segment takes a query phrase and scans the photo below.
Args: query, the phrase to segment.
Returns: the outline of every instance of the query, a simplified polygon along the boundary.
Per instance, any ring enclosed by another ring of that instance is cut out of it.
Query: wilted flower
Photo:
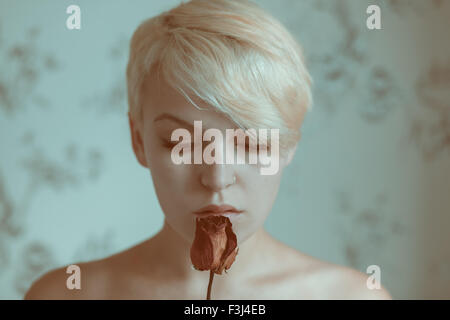
[[[222,274],[222,271],[230,268],[238,252],[237,243],[237,239],[232,229],[232,225],[228,217],[222,216],[211,216],[204,218],[198,218],[196,221],[196,228],[195,237],[190,252],[191,260],[195,269],[202,271],[206,270],[210,270],[217,274]]]
[[[228,270],[233,263],[238,252],[237,243],[237,238],[232,229],[232,225],[228,217],[222,216],[210,216],[203,218],[197,218],[195,236],[190,252],[191,261],[195,269],[201,271],[210,270],[210,276],[207,293],[207,300],[209,300],[214,273],[221,274],[223,270]]]

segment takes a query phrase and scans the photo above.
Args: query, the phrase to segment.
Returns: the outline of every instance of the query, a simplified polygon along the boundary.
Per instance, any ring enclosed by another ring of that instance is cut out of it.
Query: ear
[[[147,162],[145,156],[143,140],[142,139],[141,134],[138,127],[133,121],[131,117],[130,112],[128,112],[128,116],[130,129],[132,144],[133,150],[136,156],[138,161],[143,167],[148,168]]]
[[[298,142],[293,148],[289,149],[288,153],[287,154],[285,162],[285,166],[288,166],[291,162],[294,157],[294,156],[297,148]]]

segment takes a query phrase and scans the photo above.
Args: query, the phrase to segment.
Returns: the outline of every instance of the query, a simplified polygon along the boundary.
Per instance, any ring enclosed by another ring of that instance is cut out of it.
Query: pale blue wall
[[[382,1],[383,31],[368,31],[365,27],[365,9],[371,1],[279,1],[259,0],[260,4],[281,20],[303,44],[308,64],[315,82],[313,111],[307,116],[302,140],[293,163],[286,171],[277,201],[266,223],[267,228],[274,236],[300,250],[322,259],[354,267],[364,272],[369,264],[381,266],[383,285],[397,298],[450,298],[450,232],[450,47],[448,39],[450,8],[449,1]],[[156,198],[149,173],[139,166],[132,152],[126,115],[125,72],[129,37],[141,21],[173,6],[180,1],[39,1],[0,1],[0,298],[21,298],[33,279],[52,268],[78,261],[103,257],[133,245],[152,235],[160,228],[163,215]],[[75,3],[82,9],[82,30],[70,31],[65,28],[66,6]]]

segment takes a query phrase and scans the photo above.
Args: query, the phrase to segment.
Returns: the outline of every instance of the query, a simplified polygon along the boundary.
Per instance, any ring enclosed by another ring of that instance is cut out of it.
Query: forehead
[[[189,97],[201,110],[197,109],[183,94],[171,86],[161,77],[158,81],[156,77],[147,77],[142,88],[142,105],[143,111],[142,115],[145,123],[152,123],[152,121],[165,113],[169,114],[186,121],[193,125],[195,120],[202,120],[203,128],[216,128],[220,129],[229,128],[237,128],[237,125],[225,115],[212,106],[206,103],[194,95],[189,95]],[[170,121],[167,116],[165,121]]]

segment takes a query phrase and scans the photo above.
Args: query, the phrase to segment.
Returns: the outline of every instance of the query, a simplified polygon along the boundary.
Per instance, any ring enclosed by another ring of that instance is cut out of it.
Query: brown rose
[[[232,229],[232,225],[228,217],[222,216],[209,216],[204,218],[197,218],[195,236],[190,252],[191,261],[195,269],[200,271],[209,270],[217,274],[222,274],[222,270],[228,270],[234,261],[238,252],[236,236]]]

